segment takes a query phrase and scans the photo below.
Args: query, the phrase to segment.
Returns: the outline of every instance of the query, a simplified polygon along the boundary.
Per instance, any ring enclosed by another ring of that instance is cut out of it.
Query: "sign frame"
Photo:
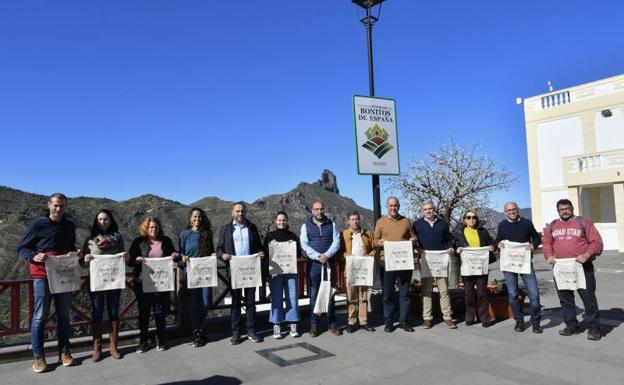
[[[352,99],[353,111],[354,131],[357,171],[358,175],[391,175],[396,176],[400,175],[400,158],[399,143],[398,130],[396,100],[391,98],[378,97],[374,97],[354,94]],[[389,172],[385,171],[377,172],[370,172],[362,171],[363,164],[360,160],[360,152],[369,150],[361,147],[358,142],[358,123],[356,107],[356,101],[358,98],[363,99],[367,99],[372,103],[375,101],[383,101],[384,103],[391,102],[394,115],[394,123],[384,123],[385,128],[381,126],[386,132],[390,131],[390,136],[394,135],[396,143],[394,143],[396,148],[396,172]],[[388,127],[388,125],[392,125],[392,127]]]

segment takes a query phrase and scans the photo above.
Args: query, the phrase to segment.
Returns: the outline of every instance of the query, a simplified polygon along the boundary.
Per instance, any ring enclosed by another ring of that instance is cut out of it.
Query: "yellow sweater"
[[[480,247],[480,242],[478,232],[478,231],[475,227],[474,229],[468,226],[467,225],[464,229],[464,235],[469,246],[472,247]]]

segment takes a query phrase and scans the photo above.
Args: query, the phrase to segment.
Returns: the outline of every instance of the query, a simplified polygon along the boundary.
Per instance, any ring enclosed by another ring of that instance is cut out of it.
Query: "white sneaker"
[[[290,325],[290,336],[295,338],[300,337],[300,335],[297,330],[297,324],[293,323],[291,324]]]
[[[279,324],[275,324],[274,326],[274,330],[273,337],[275,339],[279,339],[283,338],[283,335],[281,333],[281,327]]]

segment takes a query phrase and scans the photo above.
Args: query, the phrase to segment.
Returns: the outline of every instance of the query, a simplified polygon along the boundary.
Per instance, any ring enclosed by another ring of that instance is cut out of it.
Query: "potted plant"
[[[488,303],[488,310],[490,319],[495,319],[500,320],[513,318],[513,312],[508,300],[508,293],[506,284],[504,280],[498,280],[490,281],[487,286],[489,298]],[[518,294],[518,298],[520,305],[520,310],[522,311],[524,300],[526,296],[523,290],[519,290]]]

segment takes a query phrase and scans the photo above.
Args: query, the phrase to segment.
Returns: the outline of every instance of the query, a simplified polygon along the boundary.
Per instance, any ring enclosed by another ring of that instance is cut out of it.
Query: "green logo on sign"
[[[386,130],[382,128],[376,124],[369,128],[365,133],[368,139],[362,146],[371,152],[380,159],[388,152],[394,148],[387,140],[389,135]]]

